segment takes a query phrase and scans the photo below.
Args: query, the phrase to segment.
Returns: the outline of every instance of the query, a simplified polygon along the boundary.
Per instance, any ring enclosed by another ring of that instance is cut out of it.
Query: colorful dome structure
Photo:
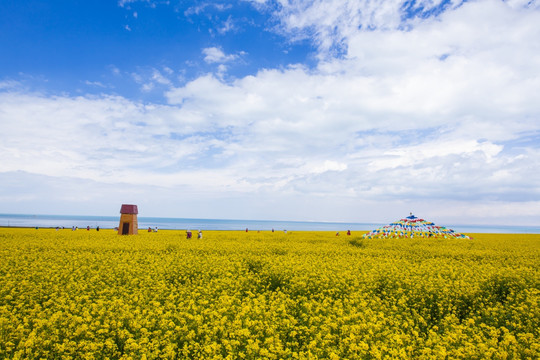
[[[408,217],[384,226],[363,235],[363,237],[371,239],[376,238],[412,238],[416,237],[431,238],[456,238],[471,239],[471,237],[463,234],[457,233],[453,230],[442,226],[437,226],[432,222],[416,217],[411,213]]]

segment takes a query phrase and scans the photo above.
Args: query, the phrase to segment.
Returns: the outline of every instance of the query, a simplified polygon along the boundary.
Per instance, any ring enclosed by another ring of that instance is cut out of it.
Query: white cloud
[[[221,48],[215,47],[210,47],[208,48],[204,48],[202,51],[203,55],[205,55],[204,60],[208,63],[223,63],[230,62],[236,60],[240,56],[233,54],[228,54],[230,55],[225,54]]]
[[[119,0],[118,3],[118,4],[120,7],[124,7],[127,4],[138,1],[139,0]]]
[[[321,174],[330,171],[343,171],[347,169],[347,164],[338,162],[339,161],[333,161],[327,160],[322,163],[316,164],[309,166],[311,168],[310,172],[317,174]]]
[[[491,161],[502,151],[503,146],[487,142],[481,143],[475,140],[438,139],[435,141],[425,141],[418,145],[406,147],[399,147],[384,152],[382,157],[372,161],[369,165],[369,169],[378,171],[385,169],[394,169],[400,167],[406,167],[421,166],[432,159],[442,159],[454,156],[458,156],[463,159],[474,157],[479,157],[485,159],[486,163]]]
[[[229,16],[226,21],[223,22],[221,27],[217,29],[219,34],[223,35],[229,32],[237,30],[234,22],[231,16]]]
[[[141,2],[149,4],[149,6],[153,8],[156,7],[156,4],[164,4],[169,5],[171,1],[167,0],[119,0],[117,5],[121,7],[125,7],[130,8],[129,4],[135,3],[137,2]]]
[[[98,81],[92,81],[86,80],[84,83],[87,85],[96,87],[105,88],[106,86],[102,83]]]
[[[146,83],[142,84],[141,89],[141,91],[145,92],[149,92],[153,90],[154,90],[155,84],[152,82],[148,82],[150,83]]]
[[[374,2],[370,1],[342,0],[315,0],[311,1],[295,0],[277,0],[278,6],[272,6],[273,2],[250,0],[256,7],[260,7],[261,3],[265,3],[267,9],[273,13],[278,22],[277,30],[295,39],[312,39],[318,44],[321,58],[326,59],[335,55],[336,50],[347,51],[351,38],[363,33],[368,33],[374,30],[385,32],[399,32],[403,29],[413,29],[427,19],[436,19],[441,15],[451,14],[463,7],[470,9],[475,7],[487,11],[478,18],[465,19],[473,24],[478,19],[482,21],[493,19],[499,19],[490,17],[490,13],[494,8],[505,9],[512,8],[514,16],[527,17],[522,10],[536,10],[540,8],[539,1],[516,0],[512,1],[502,1],[482,0],[471,2],[467,2],[460,0],[453,0],[448,2],[427,0],[421,1],[390,0]],[[492,34],[505,35],[494,28],[483,28],[490,33],[488,37],[484,37],[485,46],[490,46],[490,39],[496,39]],[[476,30],[481,30],[481,26],[476,26]],[[497,24],[504,27],[504,24]]]
[[[398,0],[389,0],[380,2],[345,0],[316,0],[312,1],[292,0],[278,0],[279,5],[274,11],[274,15],[279,21],[279,29],[284,33],[299,39],[306,38],[313,38],[319,46],[322,57],[327,57],[328,53],[333,54],[335,49],[346,48],[349,37],[359,32],[377,29],[384,31],[393,30],[405,25],[403,21],[404,11],[407,7],[414,6],[415,3]],[[417,2],[417,7],[429,11],[438,6],[437,2],[426,2]],[[260,5],[260,0],[255,2]]]
[[[165,85],[170,85],[171,83],[171,81],[167,78],[161,74],[161,72],[156,69],[154,69],[152,76],[152,80],[160,84]]]
[[[21,84],[19,82],[11,80],[7,80],[3,81],[0,81],[0,90],[6,90],[15,89],[19,87],[20,87]]]
[[[109,66],[109,68],[111,72],[114,76],[120,76],[121,74],[121,72],[119,68],[113,65]]]
[[[169,88],[173,83],[169,77],[174,77],[174,71],[168,67],[163,67],[162,69],[165,74],[164,74],[159,70],[155,68],[145,69],[141,69],[137,72],[130,73],[131,77],[136,83],[141,85],[141,91],[146,92],[157,90],[155,89]]]

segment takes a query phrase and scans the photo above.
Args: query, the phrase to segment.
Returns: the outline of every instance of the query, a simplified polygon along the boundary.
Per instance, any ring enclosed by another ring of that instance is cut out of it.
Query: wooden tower
[[[138,212],[137,205],[122,204],[120,212],[121,214],[120,221],[118,229],[118,235],[134,235],[138,234],[138,223],[137,216]]]

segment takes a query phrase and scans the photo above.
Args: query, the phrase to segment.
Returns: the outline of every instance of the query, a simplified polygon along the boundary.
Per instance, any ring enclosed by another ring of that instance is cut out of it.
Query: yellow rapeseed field
[[[203,239],[186,239],[184,231],[143,232],[135,236],[119,236],[111,230],[102,231],[4,228],[0,230],[0,359],[484,359],[540,359],[540,235],[506,235],[472,234],[475,239],[363,239],[360,232],[348,236],[327,232],[267,232],[205,231]]]

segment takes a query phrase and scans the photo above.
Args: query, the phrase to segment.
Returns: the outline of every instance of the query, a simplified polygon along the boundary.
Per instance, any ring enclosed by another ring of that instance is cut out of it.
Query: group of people
[[[189,230],[187,230],[186,233],[186,237],[187,239],[191,239],[192,237],[192,232]],[[200,230],[199,229],[197,237],[198,239],[202,239],[202,231]]]
[[[76,226],[72,226],[72,231],[74,231],[78,230],[78,227]],[[100,231],[100,227],[98,226],[96,226],[96,231]],[[91,227],[90,229],[90,226],[87,226],[86,229],[88,231],[90,231]],[[59,228],[60,227],[55,228],[58,230]]]

